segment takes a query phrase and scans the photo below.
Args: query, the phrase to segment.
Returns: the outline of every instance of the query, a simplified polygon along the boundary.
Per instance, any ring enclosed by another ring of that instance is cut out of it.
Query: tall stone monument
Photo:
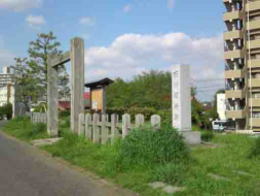
[[[177,65],[173,67],[172,72],[172,126],[178,130],[183,136],[185,140],[188,144],[197,144],[201,143],[200,132],[198,132],[192,131],[191,114],[191,89],[190,70],[190,66],[186,65]]]

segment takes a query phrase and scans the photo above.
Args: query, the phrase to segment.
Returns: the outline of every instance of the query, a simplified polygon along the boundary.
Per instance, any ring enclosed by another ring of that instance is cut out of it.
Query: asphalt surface
[[[136,195],[131,192],[117,187],[101,179],[65,164],[61,161],[54,159],[50,156],[33,147],[28,144],[19,141],[6,135],[0,131],[0,196],[118,196],[127,196]],[[1,127],[2,122],[0,122]]]

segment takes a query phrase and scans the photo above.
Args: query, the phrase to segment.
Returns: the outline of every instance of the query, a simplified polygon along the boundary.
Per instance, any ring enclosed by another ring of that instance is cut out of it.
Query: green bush
[[[255,142],[251,149],[251,151],[249,157],[251,158],[256,157],[260,157],[260,137],[258,137]]]
[[[12,117],[12,112],[13,114],[12,108],[12,104],[10,103],[6,104],[4,106],[0,107],[0,114],[1,118],[6,117],[9,121]]]
[[[130,133],[122,142],[119,154],[119,161],[120,167],[125,168],[130,167],[137,164],[145,166],[152,167],[157,164],[164,164],[173,163],[180,164],[178,163],[189,159],[189,149],[185,144],[182,137],[176,131],[171,128],[163,128],[156,131],[152,130],[152,128],[145,127],[143,128],[137,129],[130,132]]]
[[[61,118],[70,116],[70,110],[63,110],[65,111],[60,111],[59,114],[60,119]]]
[[[134,119],[134,116],[137,114],[142,114],[144,115],[146,120],[150,120],[149,119],[152,115],[157,113],[155,109],[153,108],[146,107],[142,108],[138,107],[134,107],[126,108],[120,107],[118,108],[111,108],[107,109],[107,113],[109,114],[113,114],[114,113],[119,115],[120,116],[124,114],[125,113],[127,113],[131,115],[132,119]]]
[[[59,119],[59,126],[62,128],[66,128],[70,127],[70,116],[65,116]]]
[[[201,133],[201,138],[202,140],[207,142],[212,140],[214,136],[214,133],[211,131],[204,131],[202,132]]]

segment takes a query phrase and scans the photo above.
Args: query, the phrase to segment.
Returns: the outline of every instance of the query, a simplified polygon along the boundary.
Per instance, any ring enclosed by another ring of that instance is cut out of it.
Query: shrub
[[[258,137],[255,142],[251,149],[251,151],[249,157],[251,158],[256,157],[260,157],[260,137]]]
[[[70,110],[63,110],[65,111],[60,111],[59,114],[60,119],[61,118],[70,116]]]
[[[189,150],[185,144],[182,137],[176,131],[171,128],[163,128],[157,131],[153,131],[152,128],[145,127],[143,128],[137,129],[130,132],[129,134],[122,142],[119,154],[119,161],[120,167],[125,168],[130,167],[134,165],[140,165],[152,167],[157,164],[178,163],[189,159]]]
[[[112,114],[114,113],[120,115],[120,116],[124,114],[125,113],[129,113],[133,119],[136,114],[142,114],[144,115],[146,120],[149,120],[150,116],[153,116],[151,115],[156,114],[156,110],[153,108],[146,107],[142,108],[138,107],[134,107],[126,108],[121,107],[117,108],[109,108],[107,111],[108,114]]]
[[[201,133],[201,138],[202,140],[207,142],[212,140],[214,136],[214,133],[211,131],[204,131],[202,132]]]
[[[70,116],[66,116],[64,117],[63,117],[59,120],[59,124],[61,128],[66,128],[70,127]]]
[[[12,112],[13,108],[12,110],[12,104],[10,103],[6,104],[4,106],[0,107],[0,115],[2,119],[4,116],[9,120],[13,117],[12,116],[13,110]]]

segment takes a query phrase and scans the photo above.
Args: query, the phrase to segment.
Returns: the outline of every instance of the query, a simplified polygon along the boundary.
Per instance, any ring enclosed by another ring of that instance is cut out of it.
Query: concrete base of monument
[[[197,131],[180,131],[181,134],[184,138],[184,140],[187,144],[192,145],[196,145],[201,144],[201,133]]]

